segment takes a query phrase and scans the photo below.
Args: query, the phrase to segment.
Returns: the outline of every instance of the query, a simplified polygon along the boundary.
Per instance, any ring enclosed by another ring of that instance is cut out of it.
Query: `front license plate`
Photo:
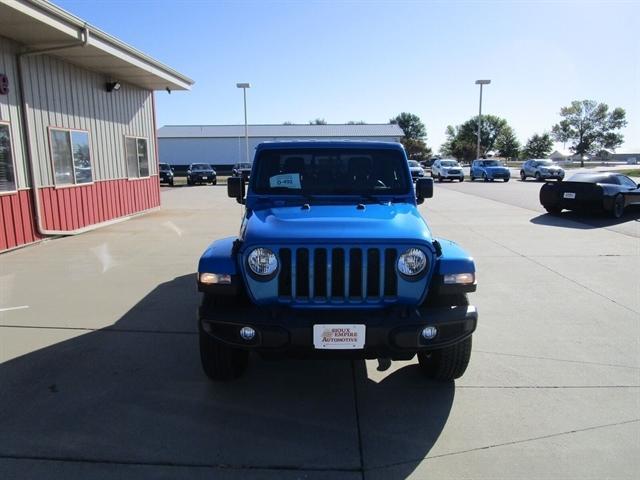
[[[203,180],[207,180],[209,178],[205,176],[202,177]]]
[[[575,199],[576,195],[574,192],[565,192],[563,196],[563,198],[568,199]]]
[[[364,349],[366,327],[364,325],[322,324],[313,326],[314,346],[317,349]]]

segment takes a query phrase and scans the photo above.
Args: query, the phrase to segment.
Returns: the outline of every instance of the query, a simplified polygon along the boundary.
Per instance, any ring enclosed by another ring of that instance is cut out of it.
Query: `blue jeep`
[[[405,151],[398,143],[338,141],[264,142],[257,147],[248,187],[243,177],[228,178],[228,195],[246,207],[238,236],[217,240],[209,246],[199,261],[197,281],[203,296],[199,312],[200,351],[203,369],[212,380],[228,380],[239,377],[247,368],[250,350],[266,356],[295,355],[345,356],[352,358],[410,359],[417,354],[422,371],[429,377],[447,381],[463,375],[471,354],[471,336],[477,326],[477,310],[467,302],[467,294],[476,290],[475,265],[471,257],[453,242],[434,238],[416,206],[433,195],[433,179],[418,178],[414,189]]]

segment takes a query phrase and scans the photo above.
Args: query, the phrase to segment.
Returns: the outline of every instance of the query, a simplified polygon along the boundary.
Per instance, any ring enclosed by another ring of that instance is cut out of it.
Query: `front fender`
[[[198,269],[198,273],[206,273],[228,274],[233,276],[237,275],[237,267],[233,252],[234,250],[234,243],[237,237],[227,237],[215,241],[207,248],[199,260]]]
[[[434,277],[435,284],[439,289],[439,293],[462,293],[475,291],[476,287],[476,282],[472,285],[444,285],[443,280],[445,275],[461,273],[476,273],[475,263],[472,257],[463,249],[459,245],[452,241],[444,239],[437,239],[441,250],[441,254],[438,259]]]

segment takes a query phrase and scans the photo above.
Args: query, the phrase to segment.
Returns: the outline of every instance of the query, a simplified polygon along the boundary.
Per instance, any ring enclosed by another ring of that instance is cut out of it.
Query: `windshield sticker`
[[[269,180],[271,188],[280,188],[301,189],[300,174],[298,173],[291,173],[289,174],[283,174],[272,176]]]

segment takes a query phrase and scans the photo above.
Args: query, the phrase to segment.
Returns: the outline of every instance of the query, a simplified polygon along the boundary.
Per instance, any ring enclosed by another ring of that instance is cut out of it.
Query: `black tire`
[[[535,175],[535,180],[539,182],[542,181],[542,178],[539,172],[536,172]]]
[[[202,367],[206,375],[213,381],[229,381],[241,377],[248,367],[249,351],[232,347],[212,337],[203,329],[201,321],[198,321],[200,355]],[[215,304],[226,303],[232,303],[237,300],[233,297],[217,297],[205,295],[203,299],[203,308],[210,309],[215,309]]]
[[[422,373],[427,377],[435,380],[444,381],[450,381],[461,377],[467,369],[470,360],[472,345],[472,339],[470,335],[464,340],[448,347],[427,352],[419,352],[417,356]],[[460,306],[468,306],[468,299],[466,294],[452,295],[439,295],[432,293],[427,300],[427,305],[435,307]]]
[[[470,176],[470,181],[473,182],[475,181],[475,177],[471,175]]]
[[[193,185],[193,183],[191,179],[187,177],[187,185],[189,186]]]
[[[617,194],[615,198],[610,213],[613,218],[617,219],[621,218],[624,214],[624,198],[621,194]]]
[[[561,214],[562,210],[562,208],[554,206],[544,206],[545,210],[550,214],[556,216]]]
[[[525,182],[527,177],[524,171],[522,169],[520,172],[520,177],[521,181]]]
[[[441,175],[439,174],[438,173],[437,179],[439,183],[442,183],[443,179]]]
[[[464,182],[464,177],[462,177],[464,176],[460,177],[459,182],[462,182],[460,183]]]
[[[212,181],[212,185],[217,185],[217,179]]]
[[[483,172],[482,177],[482,178],[484,182],[488,182],[489,180],[486,174],[486,173]]]

